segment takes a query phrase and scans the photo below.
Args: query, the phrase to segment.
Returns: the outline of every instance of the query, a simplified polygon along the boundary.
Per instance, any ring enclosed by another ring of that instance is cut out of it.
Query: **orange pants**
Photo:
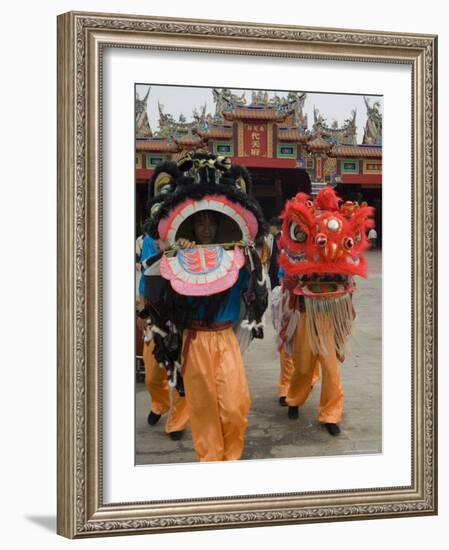
[[[291,356],[289,355],[282,349],[280,352],[280,373],[278,383],[278,396],[287,396],[290,383],[292,375],[294,371],[294,362]],[[311,384],[312,388],[318,380],[320,376],[320,367],[319,360],[317,360],[314,369]]]
[[[292,357],[286,353],[284,349],[281,349],[280,354],[280,372],[278,382],[278,396],[285,396],[287,395],[290,382],[294,369],[294,365]]]
[[[185,329],[183,336],[183,346],[188,338],[187,351],[183,364],[185,392],[191,423],[193,444],[198,461],[238,460],[242,455],[250,401],[245,370],[238,343],[232,328],[225,328],[212,331]]]
[[[325,343],[328,351],[328,355],[314,354],[311,350],[306,327],[306,313],[301,313],[294,337],[293,350],[294,371],[290,383],[287,399],[288,406],[300,406],[305,402],[311,390],[318,360],[321,366],[322,379],[319,412],[319,421],[325,423],[338,423],[342,418],[344,396],[340,376],[339,363],[336,356],[335,346],[333,340],[332,331],[329,326],[327,317],[324,313],[320,321],[320,329],[325,336]]]
[[[184,430],[189,422],[189,416],[185,397],[181,397],[175,388],[172,391],[171,401],[166,369],[160,368],[153,354],[154,342],[144,342],[143,356],[145,371],[145,383],[150,394],[151,398],[150,406],[153,413],[161,415],[169,411],[165,429],[167,433]]]

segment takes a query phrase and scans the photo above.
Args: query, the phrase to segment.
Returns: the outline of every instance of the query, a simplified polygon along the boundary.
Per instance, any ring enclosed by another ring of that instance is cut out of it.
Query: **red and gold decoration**
[[[256,157],[267,157],[267,125],[265,124],[249,123],[251,124],[244,124],[244,146],[245,156]]]
[[[285,273],[285,288],[292,295],[303,300],[307,317],[308,331],[312,349],[317,353],[324,353],[324,340],[318,329],[320,325],[319,318],[324,312],[331,320],[336,348],[340,356],[344,356],[345,341],[350,332],[353,318],[353,312],[351,296],[355,289],[354,276],[367,277],[367,263],[363,252],[369,247],[365,232],[374,225],[373,219],[374,209],[368,206],[362,206],[350,201],[342,202],[332,188],[327,187],[322,189],[314,200],[301,193],[287,203],[283,215],[283,229],[279,262]]]

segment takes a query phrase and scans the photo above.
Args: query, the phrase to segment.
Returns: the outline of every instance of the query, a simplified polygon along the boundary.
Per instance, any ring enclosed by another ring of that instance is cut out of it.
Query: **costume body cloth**
[[[307,314],[302,312],[297,325],[293,340],[293,359],[294,367],[290,382],[287,398],[288,406],[301,406],[306,400],[317,378],[317,360],[321,365],[322,379],[319,412],[319,421],[323,423],[338,423],[342,419],[344,395],[340,377],[340,366],[336,354],[335,346],[329,321],[325,313],[322,313],[318,321],[320,325],[319,329],[326,345],[327,354],[313,352],[310,345],[310,340],[307,330]]]
[[[278,393],[279,397],[283,396],[287,396],[295,368],[293,357],[290,355],[282,348],[280,352],[280,372],[278,382]],[[320,370],[319,355],[316,355],[316,360],[313,369],[312,377],[310,385],[310,390],[311,390],[320,377]]]
[[[148,391],[151,397],[151,411],[159,415],[169,412],[165,428],[166,433],[179,431],[183,431],[189,422],[187,407],[185,401],[179,394],[177,390],[173,389],[170,399],[170,393],[166,370],[160,367],[153,354],[154,350],[154,344],[151,340],[150,342],[144,342],[143,349],[143,359],[145,371],[145,382]],[[153,239],[146,234],[143,240],[141,259],[142,262],[158,253],[157,247]],[[144,281],[142,276],[140,283],[139,294],[144,295]]]
[[[145,261],[158,253],[158,249],[153,239],[149,236],[145,235],[142,241],[142,247],[140,256],[140,260],[142,267],[141,273],[143,272],[144,268],[142,264]],[[139,295],[143,296],[145,291],[144,278],[145,277],[141,276],[139,282],[139,287],[138,291]]]
[[[354,276],[367,277],[367,261],[363,254],[368,246],[366,235],[368,229],[373,227],[374,209],[368,206],[340,199],[331,187],[323,187],[314,199],[300,192],[287,202],[282,216],[283,222],[279,263],[285,274],[283,281],[283,309],[280,335],[281,345],[292,345],[292,354],[294,366],[286,401],[290,407],[298,407],[305,402],[314,383],[317,366],[321,365],[322,380],[319,413],[320,422],[327,425],[337,425],[342,417],[344,396],[340,376],[340,361],[344,361],[346,340],[351,333],[355,313],[352,303],[352,297],[355,287]],[[330,435],[336,435],[339,431],[332,430]]]
[[[189,422],[189,415],[185,398],[180,396],[177,390],[173,388],[170,400],[170,393],[166,370],[159,366],[153,354],[154,346],[154,342],[144,342],[143,357],[145,372],[145,383],[151,398],[150,404],[152,413],[162,415],[169,411],[165,427],[166,433],[181,431],[185,429]]]
[[[207,326],[201,326],[202,309],[193,316],[183,334],[182,366],[187,405],[191,423],[193,444],[197,459],[203,461],[238,460],[242,455],[250,401],[247,380],[239,345],[231,324],[238,319],[240,294],[245,285],[247,274],[246,270],[242,269],[226,300],[216,315],[213,323]]]
[[[292,357],[288,355],[284,349],[281,349],[280,354],[280,372],[278,382],[278,393],[279,397],[287,395],[290,383],[291,377],[293,373],[294,369],[294,365]]]
[[[280,369],[277,388],[279,397],[286,397],[289,389],[290,383],[294,370],[294,362],[292,357],[282,345],[279,350],[279,355]],[[276,286],[272,291],[272,317],[273,323],[276,333],[278,333],[280,328],[279,325],[282,313],[281,309],[282,293],[281,286]],[[319,363],[317,363],[313,373],[311,384],[313,386],[319,378]],[[283,278],[285,274],[282,269],[278,269],[278,277]]]

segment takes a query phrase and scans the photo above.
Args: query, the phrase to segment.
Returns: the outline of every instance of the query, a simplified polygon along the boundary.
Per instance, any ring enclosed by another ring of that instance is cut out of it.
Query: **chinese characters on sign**
[[[244,131],[245,156],[258,157],[267,157],[267,128],[265,124],[244,124]]]

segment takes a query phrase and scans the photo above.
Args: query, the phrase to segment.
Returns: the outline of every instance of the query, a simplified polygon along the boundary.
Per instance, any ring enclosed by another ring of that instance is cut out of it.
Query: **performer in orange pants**
[[[172,399],[170,402],[170,394],[166,370],[158,365],[153,354],[154,345],[152,341],[144,343],[143,357],[145,369],[145,383],[151,398],[151,411],[148,417],[148,422],[151,426],[157,423],[161,415],[169,411],[165,429],[172,439],[177,440],[181,438],[183,430],[186,428],[189,422],[189,417],[186,400],[185,398],[180,396],[176,389],[172,389]]]
[[[288,393],[290,382],[294,369],[294,363],[291,354],[291,348],[289,354],[282,344],[279,351],[280,367],[280,371],[278,381],[278,390],[279,402],[281,406],[287,406],[286,398]],[[282,294],[281,287],[278,286],[273,289],[271,294],[272,302],[272,316],[273,324],[279,339],[280,323],[280,316],[282,316]],[[317,360],[314,370],[311,384],[312,388],[319,378],[320,366]],[[279,280],[282,282],[284,275],[283,269],[279,269],[278,274]]]
[[[282,406],[286,406],[286,398],[288,391],[292,374],[294,369],[294,364],[291,356],[283,349],[281,349],[280,354],[280,370],[278,382],[278,391],[279,401]]]
[[[290,354],[284,349],[282,344],[279,350],[279,356],[280,370],[278,380],[278,390],[279,402],[281,406],[287,406],[286,399],[291,378],[294,368],[293,361]],[[279,345],[280,316],[282,313],[281,307],[282,303],[282,291],[280,286],[275,286],[271,292],[271,309],[273,326],[276,332],[277,338],[277,342]],[[279,281],[282,281],[283,274],[282,270],[278,270],[278,275]]]
[[[192,428],[192,438],[197,460],[204,461],[239,460],[242,455],[250,401],[247,382],[238,341],[232,327],[243,333],[241,343],[263,337],[263,314],[267,306],[268,295],[265,277],[255,244],[263,238],[265,224],[260,207],[249,197],[251,181],[249,172],[243,167],[232,164],[231,159],[202,151],[186,154],[177,161],[166,161],[157,166],[150,181],[149,190],[153,196],[147,206],[150,216],[147,224],[148,234],[164,243],[164,250],[144,264],[147,315],[152,318],[156,360],[165,367],[173,384],[185,398]]]
[[[300,193],[286,203],[282,216],[283,224],[280,248],[279,265],[284,271],[280,339],[282,344],[294,343],[292,355],[295,367],[287,397],[288,417],[294,419],[299,417],[298,406],[303,404],[309,394],[313,381],[313,372],[317,360],[321,363],[322,377],[319,418],[331,436],[341,433],[338,423],[342,417],[343,405],[343,391],[340,379],[339,364],[344,362],[346,341],[351,334],[355,313],[351,298],[356,288],[354,276],[367,277],[367,263],[363,253],[368,246],[366,232],[374,225],[372,208],[340,199],[331,187],[323,187],[313,199],[307,195]]]
[[[307,315],[304,311],[300,316],[296,329],[293,342],[293,351],[294,371],[290,383],[287,399],[288,407],[298,407],[305,402],[313,386],[315,372],[318,360],[321,364],[322,380],[319,413],[319,421],[325,424],[336,424],[340,421],[342,416],[344,395],[340,378],[339,363],[336,354],[335,345],[326,315],[322,313],[320,331],[328,354],[316,354],[311,351],[310,340],[307,330]],[[291,419],[297,417],[293,408],[293,416],[290,412]]]
[[[280,354],[280,372],[278,382],[278,389],[279,401],[282,406],[287,406],[286,400],[295,366],[293,359],[284,349],[281,349]],[[313,389],[313,387],[320,377],[320,364],[318,359],[317,359],[314,366],[310,389]]]
[[[183,345],[184,349],[183,374],[189,413],[191,421],[193,444],[198,461],[238,460],[242,455],[250,401],[246,376],[238,343],[232,328],[223,323],[223,328],[217,323],[209,328],[193,326],[185,330]]]

